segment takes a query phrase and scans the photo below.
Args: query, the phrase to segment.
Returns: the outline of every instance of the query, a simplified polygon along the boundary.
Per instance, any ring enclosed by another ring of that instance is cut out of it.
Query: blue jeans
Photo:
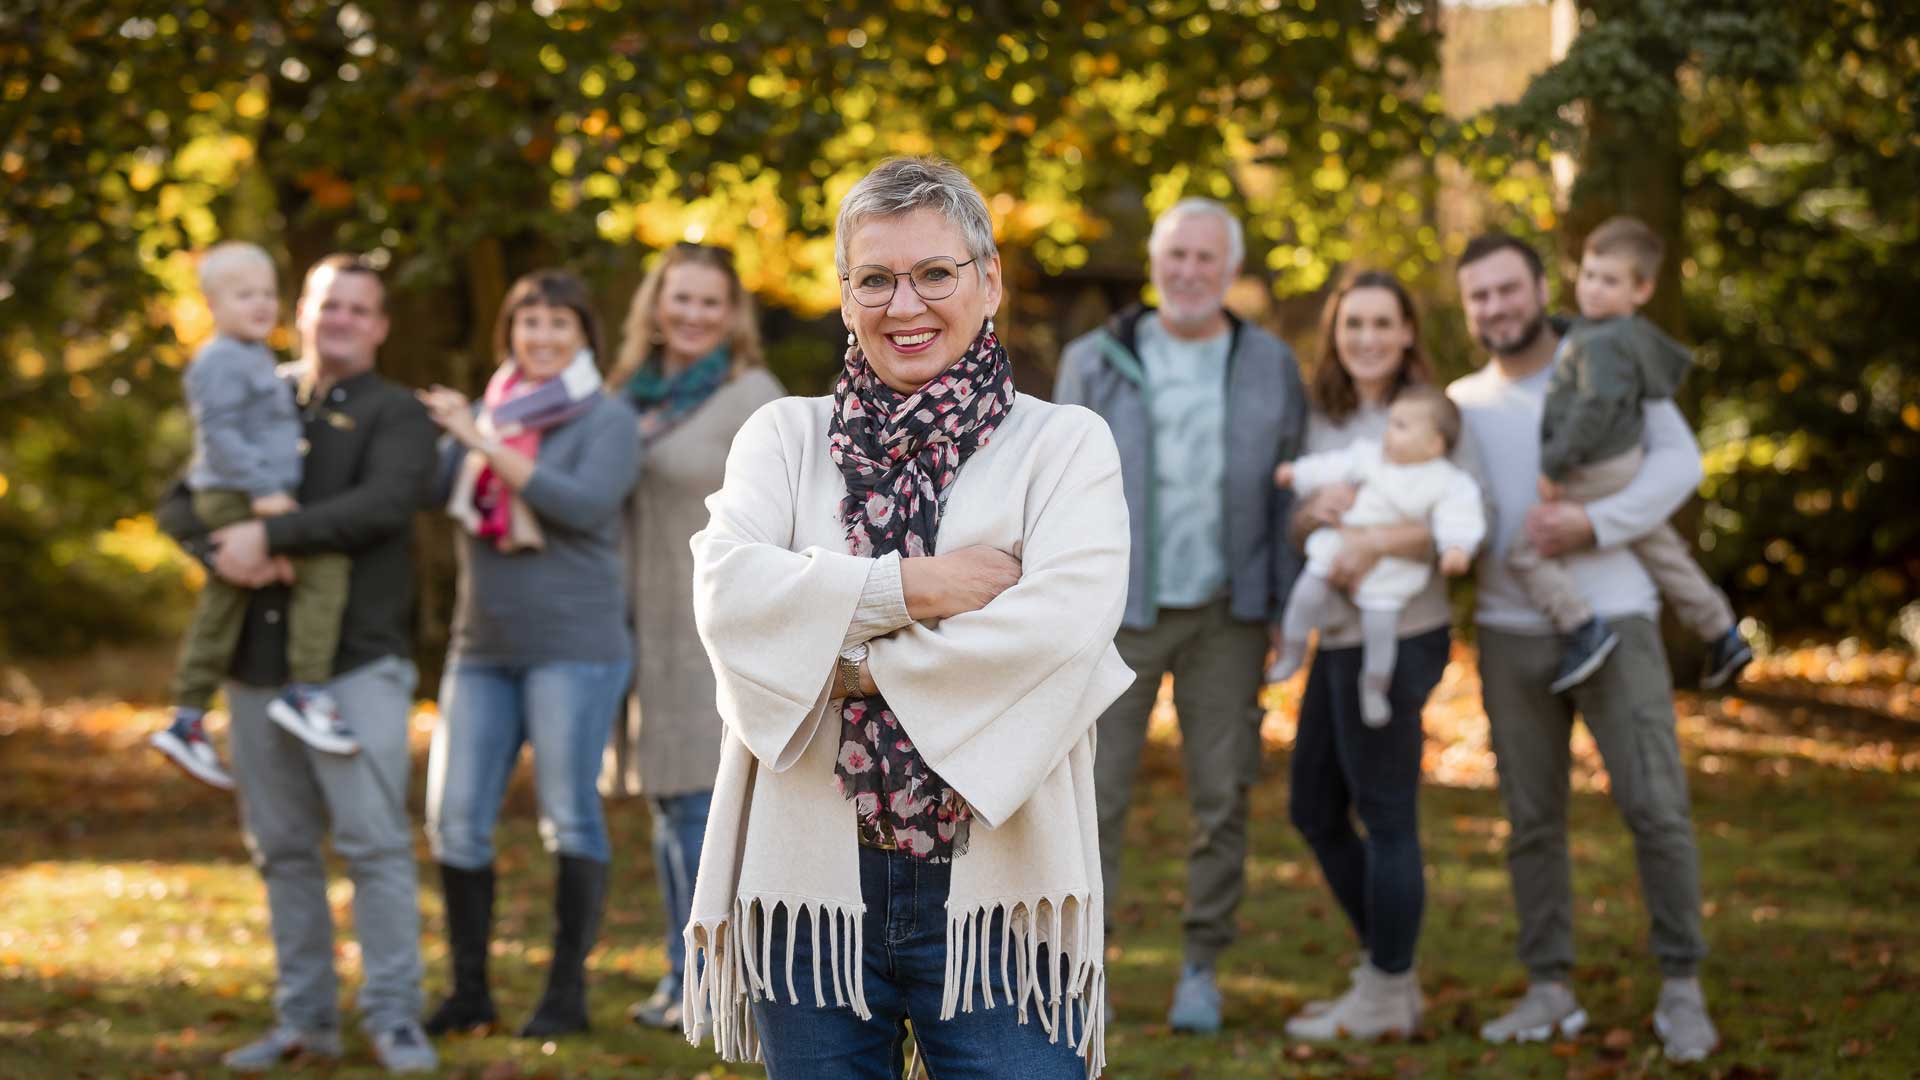
[[[660,887],[666,921],[666,951],[670,966],[669,987],[676,990],[683,984],[685,960],[684,932],[690,917],[693,894],[713,791],[705,790],[649,800],[652,822],[652,847],[655,871]]]
[[[1331,889],[1355,929],[1373,967],[1394,975],[1412,968],[1424,906],[1424,880],[1417,803],[1423,745],[1421,712],[1445,669],[1450,649],[1449,631],[1444,627],[1400,641],[1388,694],[1392,717],[1383,728],[1366,726],[1359,706],[1362,648],[1324,649],[1317,654],[1302,698],[1291,766],[1290,818],[1316,856]],[[1352,826],[1355,814],[1366,829],[1364,839]]]
[[[754,1000],[751,1006],[770,1080],[893,1080],[903,1075],[907,1020],[930,1072],[941,1080],[994,1080],[1013,1076],[1028,1080],[1085,1080],[1086,1064],[1065,1036],[1053,1043],[1030,1006],[1027,1023],[1020,1025],[1016,1009],[1006,1004],[1010,988],[1002,982],[999,916],[988,929],[986,966],[997,1005],[987,1010],[976,991],[973,1010],[939,1021],[946,964],[946,909],[952,868],[899,853],[862,847],[859,853],[863,903],[864,989],[872,1019],[862,1021],[849,1006],[817,1005],[812,994],[813,933],[804,911],[792,921],[793,981],[800,1003],[790,1004],[783,962],[775,961],[774,1000]],[[769,923],[771,957],[785,958],[790,923],[783,908]],[[1085,1020],[1076,1009],[1070,1029],[1077,1040]],[[1048,969],[1043,948],[1041,972]]]
[[[457,662],[444,674],[440,697],[441,718],[434,735],[430,755],[426,815],[431,848],[437,861],[462,869],[482,869],[494,861],[493,834],[504,795],[523,743],[532,744],[540,832],[547,851],[607,862],[611,853],[596,782],[617,706],[629,683],[630,660],[600,663],[558,662],[521,666]]]

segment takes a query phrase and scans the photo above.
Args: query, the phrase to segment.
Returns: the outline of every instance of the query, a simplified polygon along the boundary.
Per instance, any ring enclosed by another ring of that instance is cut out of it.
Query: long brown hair
[[[588,290],[580,279],[567,271],[550,269],[527,273],[515,281],[501,304],[494,331],[494,345],[498,362],[503,364],[513,358],[511,334],[513,315],[517,310],[534,304],[566,308],[574,312],[579,320],[587,346],[596,358],[602,356],[602,338],[599,319],[594,310]]]
[[[1394,296],[1411,332],[1411,342],[1403,353],[1400,366],[1385,398],[1389,402],[1407,386],[1432,383],[1433,369],[1421,343],[1418,310],[1411,295],[1393,274],[1376,270],[1357,270],[1346,275],[1323,306],[1319,326],[1318,350],[1308,390],[1310,401],[1326,418],[1341,424],[1360,407],[1359,397],[1351,376],[1340,361],[1336,341],[1336,330],[1341,308],[1348,295],[1359,289],[1374,288],[1386,290]]]
[[[681,242],[668,249],[647,274],[632,298],[623,328],[619,356],[606,381],[610,389],[617,392],[650,361],[659,343],[655,339],[659,299],[667,273],[678,265],[702,265],[721,271],[728,280],[734,321],[728,336],[729,354],[733,373],[765,365],[754,304],[734,267],[731,253],[722,247]]]

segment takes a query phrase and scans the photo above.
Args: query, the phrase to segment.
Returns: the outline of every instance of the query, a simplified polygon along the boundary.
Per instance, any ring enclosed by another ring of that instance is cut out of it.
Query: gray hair
[[[992,223],[984,198],[968,177],[949,161],[930,157],[893,158],[879,165],[854,185],[841,202],[835,225],[835,254],[837,271],[842,277],[848,273],[852,232],[869,219],[901,217],[921,210],[934,210],[959,231],[983,281],[987,262],[997,255]]]
[[[272,258],[263,247],[243,241],[227,241],[215,245],[202,256],[198,269],[198,277],[203,292],[211,290],[228,275],[243,268],[263,269],[272,275],[276,269]]]
[[[1240,266],[1245,256],[1244,228],[1229,208],[1219,201],[1203,197],[1188,197],[1179,201],[1155,220],[1151,229],[1148,245],[1149,254],[1158,248],[1170,230],[1181,220],[1188,216],[1203,215],[1216,217],[1223,223],[1227,236],[1227,253],[1229,265]]]

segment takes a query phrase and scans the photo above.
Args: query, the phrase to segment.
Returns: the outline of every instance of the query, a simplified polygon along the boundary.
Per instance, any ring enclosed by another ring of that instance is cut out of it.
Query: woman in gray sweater
[[[454,990],[424,1025],[432,1033],[490,1027],[497,1019],[485,976],[493,897],[493,829],[522,744],[531,744],[542,840],[558,856],[553,954],[544,996],[520,1035],[543,1038],[587,1029],[584,961],[595,940],[611,853],[596,783],[612,720],[631,673],[631,646],[621,560],[621,510],[636,477],[639,455],[632,411],[604,393],[595,361],[601,336],[584,286],[569,273],[542,270],[516,281],[503,303],[494,338],[500,362],[477,409],[460,392],[437,386],[420,397],[446,434],[437,495],[458,524],[459,576],[450,650],[430,757],[426,828],[443,877]]]
[[[613,393],[626,399],[638,414],[644,466],[628,507],[628,580],[635,623],[634,699],[614,737],[606,783],[619,795],[645,794],[651,814],[654,866],[665,912],[668,971],[649,998],[636,1004],[628,1015],[642,1027],[680,1028],[685,930],[720,752],[720,722],[715,709],[715,679],[694,624],[690,538],[708,523],[707,497],[721,487],[725,461],[736,431],[761,406],[786,394],[782,385],[764,369],[754,306],[724,248],[681,243],[667,250],[637,288],[626,320],[620,354],[608,380]]]

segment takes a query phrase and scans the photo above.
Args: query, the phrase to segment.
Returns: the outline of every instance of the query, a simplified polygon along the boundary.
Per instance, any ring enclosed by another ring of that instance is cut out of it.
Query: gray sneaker
[[[1168,1017],[1169,1026],[1175,1031],[1206,1034],[1217,1033],[1221,1027],[1221,997],[1212,967],[1198,967],[1184,966],[1181,978],[1176,988]]]
[[[1718,1045],[1719,1037],[1707,1011],[1702,989],[1697,978],[1669,978],[1663,983],[1653,1020],[1655,1030],[1662,1040],[1665,1057],[1674,1062],[1698,1062],[1704,1060]]]
[[[390,1073],[397,1074],[434,1072],[438,1065],[437,1055],[424,1031],[418,1023],[410,1020],[373,1034],[373,1046],[375,1057]]]
[[[222,1061],[227,1068],[236,1072],[255,1073],[268,1071],[297,1056],[307,1056],[325,1059],[338,1059],[343,1053],[340,1035],[337,1031],[304,1031],[284,1025],[277,1025],[261,1037],[224,1055]]]
[[[681,986],[669,977],[657,984],[650,997],[631,1006],[628,1012],[628,1019],[638,1026],[664,1030],[681,1030],[682,1000]]]
[[[1530,985],[1524,996],[1504,1015],[1482,1026],[1480,1033],[1484,1040],[1496,1043],[1545,1041],[1557,1034],[1570,1038],[1585,1027],[1588,1017],[1565,984],[1556,982],[1537,982]]]

